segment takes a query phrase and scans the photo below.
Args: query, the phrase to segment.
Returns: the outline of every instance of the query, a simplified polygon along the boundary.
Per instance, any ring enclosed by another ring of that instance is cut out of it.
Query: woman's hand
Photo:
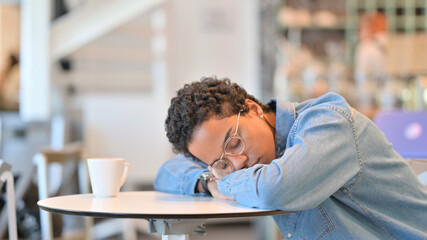
[[[234,200],[234,199],[225,195],[220,192],[217,186],[217,181],[213,180],[209,180],[207,183],[208,188],[212,196],[212,197],[220,199],[229,200]]]

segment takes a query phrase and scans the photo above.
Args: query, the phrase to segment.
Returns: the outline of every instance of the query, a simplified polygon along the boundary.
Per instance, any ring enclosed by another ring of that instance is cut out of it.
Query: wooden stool
[[[89,184],[87,168],[84,159],[84,152],[80,143],[73,143],[67,145],[60,149],[42,148],[40,152],[36,153],[33,158],[33,162],[37,167],[37,174],[39,194],[39,200],[44,199],[49,197],[49,165],[53,163],[58,163],[64,166],[68,163],[72,163],[72,168],[68,167],[64,169],[64,174],[60,185],[60,189],[66,187],[75,172],[77,170],[80,193],[89,193]],[[42,210],[40,210],[40,218],[42,239],[47,240],[53,239],[52,214]],[[93,218],[85,218],[85,233],[88,238],[91,238],[91,228],[93,225]]]

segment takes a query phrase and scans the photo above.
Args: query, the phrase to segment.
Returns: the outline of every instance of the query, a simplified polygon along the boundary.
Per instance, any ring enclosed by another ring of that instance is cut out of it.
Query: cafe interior
[[[147,232],[147,221],[143,219],[110,219],[50,214],[51,222],[43,220],[46,213],[38,208],[37,201],[48,197],[91,192],[85,160],[90,157],[120,157],[130,163],[129,176],[120,191],[151,191],[156,174],[162,164],[175,155],[165,133],[164,123],[171,98],[183,85],[207,76],[226,77],[238,83],[263,102],[276,97],[297,103],[332,91],[340,94],[356,109],[374,121],[397,148],[402,140],[395,133],[415,141],[411,146],[418,147],[416,156],[403,154],[418,175],[422,175],[427,169],[427,0],[218,0],[214,1],[204,0],[0,0],[0,147],[1,171],[12,172],[13,190],[2,178],[0,183],[3,188],[0,203],[0,238],[5,239],[12,237],[10,225],[16,224],[18,239],[47,239],[42,230],[47,228],[55,239],[87,239],[89,231],[92,239],[160,239],[160,235]],[[207,220],[207,235],[191,235],[190,239],[283,239],[270,217]],[[16,221],[11,220],[10,212],[11,200],[15,203]],[[12,191],[12,198],[5,197]]]

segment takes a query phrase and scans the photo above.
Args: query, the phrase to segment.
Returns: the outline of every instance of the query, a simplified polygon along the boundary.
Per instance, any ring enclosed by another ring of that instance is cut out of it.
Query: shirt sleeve
[[[298,211],[316,207],[342,187],[355,179],[360,169],[356,140],[354,136],[352,120],[341,112],[325,107],[311,109],[303,112],[297,119],[289,134],[288,147],[282,157],[267,165],[258,164],[250,168],[237,171],[218,182],[218,188],[222,193],[235,199],[242,204],[247,206],[272,209],[278,209],[288,211]]]
[[[202,163],[202,162],[185,157],[183,154],[179,154],[174,158],[169,160],[161,166],[157,174],[154,184],[154,189],[158,191],[173,193],[178,194],[198,196],[199,195],[207,195],[202,193],[196,193],[195,190],[198,178],[202,172],[207,171],[206,164]]]

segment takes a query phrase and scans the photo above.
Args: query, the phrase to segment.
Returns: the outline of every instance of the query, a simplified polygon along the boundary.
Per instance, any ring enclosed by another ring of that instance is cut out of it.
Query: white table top
[[[205,219],[210,218],[241,217],[260,216],[284,214],[287,212],[274,210],[264,210],[246,207],[241,205],[234,201],[216,199],[209,197],[197,197],[171,194],[153,191],[140,191],[138,192],[121,192],[117,197],[111,198],[97,198],[91,194],[82,194],[54,197],[38,201],[39,207],[47,211],[56,213],[97,217],[133,218],[156,219]]]

